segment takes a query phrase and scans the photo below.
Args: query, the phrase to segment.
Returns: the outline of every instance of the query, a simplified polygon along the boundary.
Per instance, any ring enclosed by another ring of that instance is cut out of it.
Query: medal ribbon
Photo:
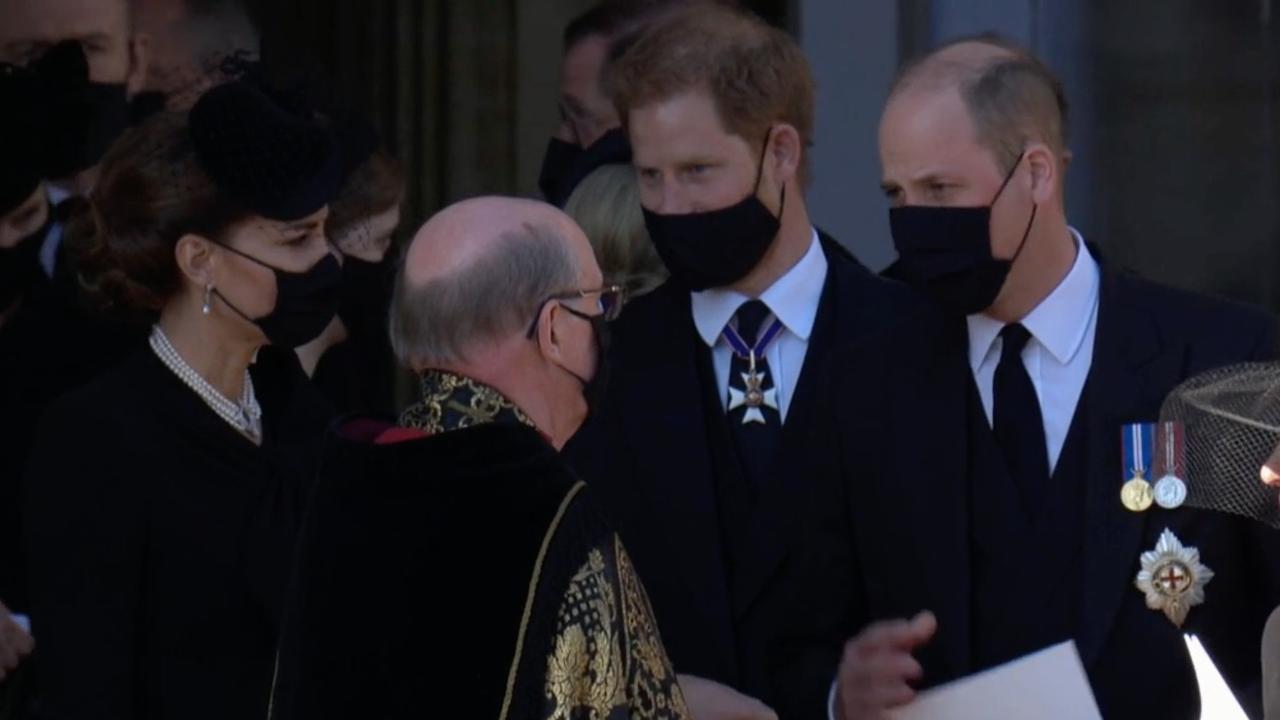
[[[1152,456],[1152,450],[1154,443],[1154,423],[1135,423],[1124,426],[1122,430],[1124,481],[1140,476],[1147,477],[1148,471],[1147,462]]]
[[[1185,440],[1184,427],[1181,422],[1172,421],[1160,423],[1159,428],[1159,433],[1156,439],[1156,466],[1152,475],[1157,478],[1172,475],[1180,479],[1185,478]]]
[[[782,321],[776,318],[758,339],[754,346],[748,346],[738,333],[735,328],[725,325],[722,335],[730,345],[736,355],[743,359],[762,358],[764,352],[771,343],[780,333],[783,328]]]

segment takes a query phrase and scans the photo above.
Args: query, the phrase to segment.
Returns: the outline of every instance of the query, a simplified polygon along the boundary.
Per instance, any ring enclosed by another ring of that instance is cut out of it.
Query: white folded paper
[[[1199,640],[1193,635],[1184,635],[1184,640],[1196,673],[1201,701],[1201,720],[1248,720],[1248,716],[1238,702],[1227,683]]]
[[[994,718],[1035,718],[1039,720],[1102,720],[1074,641],[1069,641],[1045,649],[975,675],[921,693],[914,702],[889,714],[891,720],[990,720]]]

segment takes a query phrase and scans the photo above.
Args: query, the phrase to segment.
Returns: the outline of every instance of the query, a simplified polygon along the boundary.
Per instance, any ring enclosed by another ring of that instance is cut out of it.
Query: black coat
[[[387,424],[356,418],[336,429],[325,449],[323,471],[302,534],[299,560],[281,643],[271,719],[421,718],[432,717],[499,718],[586,717],[588,706],[609,717],[682,718],[673,675],[646,603],[615,534],[601,521],[581,483],[538,431],[514,422],[496,422],[388,443],[379,441]]]
[[[41,426],[28,468],[25,527],[40,715],[49,718],[235,718],[265,716],[284,593],[293,557],[296,532],[313,474],[314,458],[331,413],[307,381],[292,352],[263,347],[251,372],[263,412],[264,440],[260,448],[235,432],[146,347],[112,370],[54,404]]]
[[[1080,403],[1086,418],[1088,472],[1083,494],[1083,523],[1078,534],[1082,579],[1067,589],[1077,594],[1078,625],[1074,636],[1105,718],[1200,717],[1195,674],[1183,646],[1183,631],[1197,633],[1246,708],[1259,713],[1259,643],[1265,617],[1280,599],[1280,546],[1274,533],[1258,524],[1230,516],[1187,508],[1131,513],[1120,504],[1122,424],[1157,420],[1163,400],[1183,379],[1218,366],[1275,356],[1276,335],[1273,320],[1258,310],[1163,287],[1104,267],[1092,368]],[[985,421],[971,414],[974,383],[967,359],[967,334],[963,323],[932,318],[890,334],[876,354],[852,347],[842,355],[847,372],[839,381],[866,399],[864,413],[844,415],[838,432],[868,607],[872,618],[904,617],[927,607],[939,616],[939,635],[919,653],[929,686],[974,672],[972,586],[969,423]],[[1201,560],[1217,574],[1206,587],[1206,603],[1193,609],[1182,631],[1159,613],[1148,609],[1134,584],[1141,552],[1152,549],[1165,527],[1201,552]]]
[[[715,388],[708,387],[711,353],[694,328],[689,293],[669,283],[627,307],[613,334],[610,389],[603,411],[572,443],[569,452],[619,531],[651,596],[660,627],[676,670],[722,682],[774,706],[784,718],[822,715],[844,641],[858,628],[862,618],[844,489],[838,478],[820,469],[835,465],[834,449],[820,430],[831,423],[824,415],[835,349],[843,343],[880,333],[911,313],[919,303],[906,288],[872,275],[834,242],[823,238],[829,267],[806,357],[783,430],[780,468],[760,492],[745,540],[726,542],[717,487],[733,461],[724,458],[729,426]],[[740,580],[730,588],[729,566]]]
[[[55,284],[40,276],[23,299],[15,314],[0,326],[0,409],[0,433],[5,451],[0,452],[0,600],[15,612],[26,612],[28,604],[21,550],[22,479],[39,421],[52,402],[65,393],[80,386],[121,360],[145,340],[145,334],[137,327],[104,319],[80,304],[72,279],[60,277]]]
[[[505,704],[513,704],[514,717],[534,717],[540,706],[546,660],[560,594],[590,547],[607,533],[589,522],[573,476],[537,432],[517,424],[493,424],[390,445],[376,445],[357,421],[332,434],[325,447],[322,476],[303,531],[296,577],[291,591],[273,704],[273,718],[425,717],[434,708],[497,718]],[[568,513],[574,545],[551,554],[542,547]],[[532,584],[548,595],[535,614],[526,607]],[[523,650],[518,665],[538,665],[527,672],[512,673],[513,655]],[[520,692],[508,691],[508,676],[521,676]],[[542,584],[539,572],[544,561],[553,580]]]

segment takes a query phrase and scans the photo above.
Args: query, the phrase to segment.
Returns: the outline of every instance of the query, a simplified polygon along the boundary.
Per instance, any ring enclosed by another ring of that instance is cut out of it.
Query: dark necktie
[[[1024,507],[1031,513],[1037,507],[1049,480],[1049,468],[1043,417],[1034,386],[1022,360],[1022,352],[1030,338],[1030,333],[1021,324],[1009,324],[1001,332],[1003,346],[1000,360],[995,373],[993,387],[994,400],[993,425],[995,437],[1005,459],[1010,475],[1018,489]]]
[[[773,469],[782,424],[776,390],[777,385],[764,354],[765,348],[761,348],[756,356],[753,370],[749,354],[745,357],[734,351],[730,365],[729,390],[730,402],[727,417],[745,474],[752,486],[758,489],[764,485]],[[763,323],[770,315],[769,308],[760,300],[751,300],[741,306],[735,316],[737,320],[736,332],[747,347],[754,347],[759,341]]]

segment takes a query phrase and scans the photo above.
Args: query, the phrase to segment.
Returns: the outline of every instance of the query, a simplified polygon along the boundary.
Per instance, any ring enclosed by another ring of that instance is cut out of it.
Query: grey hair
[[[580,270],[563,235],[546,226],[524,223],[520,230],[503,233],[489,250],[459,272],[417,284],[409,282],[402,266],[396,281],[390,315],[390,336],[393,349],[401,365],[412,369],[453,366],[466,361],[469,353],[479,343],[525,332],[548,298],[574,288]]]

